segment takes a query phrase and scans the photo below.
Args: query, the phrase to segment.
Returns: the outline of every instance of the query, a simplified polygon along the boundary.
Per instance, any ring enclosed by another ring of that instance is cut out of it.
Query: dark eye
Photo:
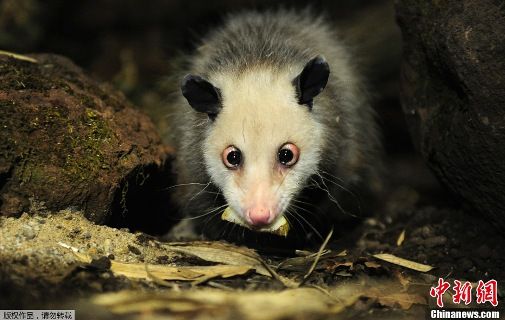
[[[227,168],[232,169],[236,169],[240,166],[242,162],[242,158],[241,151],[237,148],[233,146],[229,146],[224,150],[222,154],[222,158],[223,162]]]
[[[278,154],[278,159],[279,163],[285,166],[289,167],[294,165],[298,161],[299,155],[299,150],[297,146],[291,143],[286,143],[279,149]]]

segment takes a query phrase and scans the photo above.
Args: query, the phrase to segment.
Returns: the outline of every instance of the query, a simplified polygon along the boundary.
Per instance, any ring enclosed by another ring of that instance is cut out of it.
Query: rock
[[[431,229],[430,226],[425,226],[421,229],[421,233],[424,238],[429,238],[433,233],[432,227]]]
[[[480,257],[480,258],[484,259],[488,259],[492,254],[492,251],[485,243],[478,248],[477,253]]]
[[[169,161],[173,151],[163,144],[151,120],[132,106],[122,94],[89,78],[68,59],[53,55],[38,55],[15,57],[1,54],[0,59],[0,159],[0,214],[10,216],[18,216],[34,202],[42,203],[49,210],[55,211],[69,208],[82,209],[88,219],[96,223],[106,223],[138,229],[151,224],[154,229],[167,228],[168,197],[163,191],[170,181]],[[165,218],[156,217],[164,211]],[[134,219],[141,222],[135,226]]]
[[[105,253],[110,254],[112,251],[112,241],[110,239],[106,239],[104,242],[103,247],[103,249]]]
[[[36,235],[34,229],[30,226],[27,225],[23,227],[22,234],[25,238],[25,239],[30,240],[34,238],[35,238]]]
[[[443,1],[403,0],[396,3],[397,17],[404,38],[404,53],[401,84],[401,100],[414,141],[429,166],[443,184],[461,199],[472,205],[476,214],[483,214],[496,223],[501,230],[505,230],[505,160],[505,52],[505,18],[500,1],[484,0],[449,0]]]
[[[447,238],[444,236],[435,236],[428,238],[425,241],[424,239],[424,244],[427,248],[431,248],[439,246],[445,245],[447,241]]]
[[[471,260],[468,258],[461,258],[458,262],[459,265],[462,270],[471,270],[469,269],[473,268],[473,264]]]
[[[136,247],[131,245],[128,245],[128,248],[130,252],[136,255],[141,255],[141,251]]]

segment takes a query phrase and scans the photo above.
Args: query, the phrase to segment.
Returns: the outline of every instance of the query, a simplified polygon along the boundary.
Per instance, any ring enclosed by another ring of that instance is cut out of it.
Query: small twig
[[[74,247],[62,242],[58,242],[58,246],[59,245],[64,248],[67,249],[68,249],[75,253],[79,252],[79,249],[75,247]]]
[[[285,287],[290,288],[296,288],[300,286],[302,284],[297,283],[293,280],[286,277],[284,277],[279,274],[262,259],[261,258],[257,258],[257,259],[265,268],[271,275],[272,277],[282,283]]]
[[[302,286],[314,271],[329,241],[333,233],[333,228],[332,228],[321,246],[311,266],[308,271],[303,278],[300,284],[300,286]]]
[[[235,289],[234,289],[230,287],[214,281],[208,281],[208,283],[207,283],[209,286],[223,290],[229,291],[231,292],[235,292]]]

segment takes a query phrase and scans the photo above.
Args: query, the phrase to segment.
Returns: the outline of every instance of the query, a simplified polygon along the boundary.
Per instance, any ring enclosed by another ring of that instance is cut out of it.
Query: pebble
[[[448,239],[444,236],[434,236],[436,237],[431,237],[426,239],[424,242],[425,246],[429,248],[434,248],[432,247],[440,246],[446,244],[447,240]]]
[[[36,218],[35,216],[35,221],[40,224],[45,224],[46,222],[47,221],[43,218],[38,216]]]
[[[419,245],[424,243],[423,239],[417,236],[413,236],[415,237],[411,237],[409,241],[410,242],[414,244]]]
[[[22,235],[28,240],[35,238],[35,233],[32,227],[28,226],[25,226],[22,231]]]
[[[27,266],[29,263],[29,259],[27,255],[24,255],[18,259],[17,262],[21,263],[23,265]]]
[[[103,247],[105,252],[107,253],[111,253],[112,252],[111,248],[112,249],[111,241],[110,239],[106,239],[104,242],[104,243]]]
[[[454,258],[459,258],[463,256],[461,251],[457,249],[453,248],[451,248],[449,252],[449,255]]]
[[[136,247],[131,245],[128,245],[128,248],[130,252],[136,255],[141,255],[141,251]]]
[[[473,266],[473,264],[471,260],[467,258],[463,258],[459,260],[459,264],[462,269],[466,271],[470,270]]]
[[[431,237],[433,235],[433,231],[431,227],[429,226],[424,226],[421,230],[421,234],[425,239]]]
[[[93,259],[89,265],[87,266],[98,270],[106,270],[110,269],[111,265],[111,261],[106,257],[101,257],[97,259]]]
[[[170,262],[170,260],[168,256],[164,255],[157,257],[157,263],[160,264],[169,264]]]
[[[485,244],[483,244],[478,248],[477,253],[482,259],[488,259],[491,255],[492,253],[490,248]]]
[[[416,261],[423,263],[426,263],[427,259],[427,255],[424,253],[419,253],[416,258]]]

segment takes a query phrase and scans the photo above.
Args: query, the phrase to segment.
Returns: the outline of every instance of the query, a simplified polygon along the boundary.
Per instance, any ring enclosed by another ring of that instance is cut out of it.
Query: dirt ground
[[[172,316],[177,319],[211,318],[234,319],[239,315],[242,319],[282,319],[286,318],[313,319],[329,318],[356,319],[421,319],[430,306],[434,307],[435,299],[428,295],[440,276],[447,280],[467,280],[473,283],[482,280],[496,279],[502,291],[501,282],[505,277],[503,250],[505,239],[486,221],[470,215],[451,203],[444,200],[447,196],[427,179],[420,178],[417,185],[400,184],[389,193],[382,210],[373,217],[363,220],[359,226],[346,234],[336,233],[325,248],[313,272],[309,272],[315,258],[314,252],[296,251],[280,254],[257,255],[250,249],[214,242],[171,243],[143,234],[93,224],[74,211],[47,212],[42,203],[32,203],[31,211],[17,218],[0,217],[0,290],[2,297],[0,308],[61,308],[76,309],[78,318],[115,318],[118,314],[133,319]],[[386,253],[433,267],[429,272],[420,272],[375,258],[377,253]],[[402,172],[413,172],[400,162],[394,166],[395,179],[402,181]],[[135,272],[131,273],[120,268],[136,266]],[[450,295],[446,294],[446,303],[450,303]]]

